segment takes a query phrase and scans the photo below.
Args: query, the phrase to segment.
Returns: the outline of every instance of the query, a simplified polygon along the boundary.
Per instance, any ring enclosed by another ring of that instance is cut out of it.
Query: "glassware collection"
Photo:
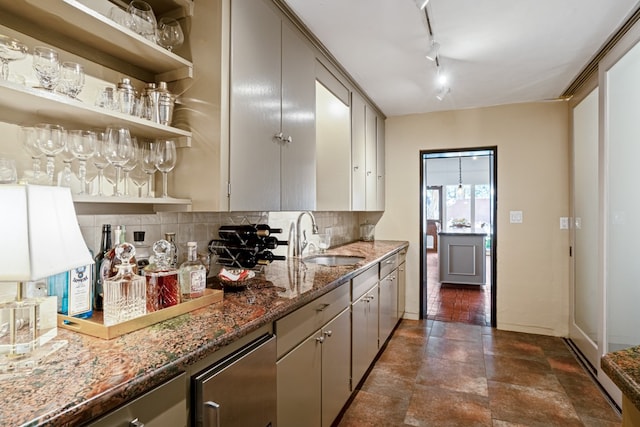
[[[110,126],[105,129],[79,129],[67,130],[58,124],[41,123],[32,127],[26,126],[19,127],[19,136],[24,150],[31,159],[31,169],[24,170],[21,176],[18,175],[14,159],[0,158],[0,184],[21,182],[44,185],[54,185],[70,187],[74,194],[104,196],[150,198],[156,197],[153,188],[155,171],[160,171],[163,177],[162,198],[168,198],[167,174],[176,166],[176,143],[174,139],[164,138],[150,141],[135,138],[127,127],[116,125]],[[64,169],[56,174],[56,157],[64,164]],[[114,177],[105,174],[105,169],[115,169]],[[46,171],[42,171],[41,160],[46,157]],[[105,177],[112,185],[112,189],[105,188]],[[72,174],[72,164],[77,161],[77,170]],[[136,192],[132,191],[131,181],[136,185]],[[146,193],[142,191],[146,185]]]
[[[267,265],[276,260],[286,260],[285,256],[274,255],[272,251],[280,245],[287,245],[289,241],[279,240],[271,234],[281,234],[283,229],[273,228],[266,224],[243,224],[241,225],[221,225],[218,232],[219,239],[214,239],[209,242],[208,248],[210,253],[217,256],[214,260],[219,264],[232,268],[255,269]]]

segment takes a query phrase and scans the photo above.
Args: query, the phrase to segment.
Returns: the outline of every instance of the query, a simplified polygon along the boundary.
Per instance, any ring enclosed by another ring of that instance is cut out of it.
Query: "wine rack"
[[[288,244],[287,240],[280,240],[272,234],[282,234],[282,229],[272,228],[265,224],[242,224],[238,225],[222,225],[218,232],[219,239],[213,239],[209,242],[208,249],[211,254],[215,256],[215,262],[226,267],[243,269],[258,270],[274,261],[287,259],[286,257],[273,254],[272,250],[279,246]]]

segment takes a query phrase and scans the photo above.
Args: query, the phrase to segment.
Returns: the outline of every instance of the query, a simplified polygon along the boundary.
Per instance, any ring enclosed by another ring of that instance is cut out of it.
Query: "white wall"
[[[420,187],[420,150],[497,146],[498,171],[497,219],[497,327],[503,329],[566,337],[568,330],[569,260],[569,231],[559,229],[559,218],[569,214],[568,188],[569,171],[568,108],[565,102],[549,102],[511,105],[477,109],[392,117],[386,120],[386,209],[376,228],[376,239],[401,239],[411,242],[407,258],[407,317],[417,318],[419,310],[420,221],[419,217]],[[510,210],[523,210],[523,224],[509,224]]]

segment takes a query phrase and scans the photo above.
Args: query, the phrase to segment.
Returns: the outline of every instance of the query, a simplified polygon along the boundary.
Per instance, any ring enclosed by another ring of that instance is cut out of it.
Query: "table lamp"
[[[0,371],[4,373],[32,368],[45,356],[56,348],[50,341],[57,335],[56,297],[26,297],[25,282],[41,279],[85,265],[91,264],[93,260],[81,234],[69,188],[48,186],[0,184],[0,287],[1,292],[12,286],[16,287],[15,299],[0,301]]]

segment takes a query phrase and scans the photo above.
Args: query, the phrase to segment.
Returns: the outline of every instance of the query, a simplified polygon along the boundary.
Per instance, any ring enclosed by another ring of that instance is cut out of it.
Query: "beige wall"
[[[487,108],[391,117],[386,120],[386,210],[376,228],[376,239],[401,239],[411,241],[407,261],[407,317],[417,318],[419,311],[419,253],[420,150],[497,146],[498,169],[497,266],[497,327],[503,329],[566,337],[568,332],[569,258],[569,232],[559,228],[559,218],[569,214],[569,169],[568,108],[565,102],[550,102],[509,105]],[[523,210],[523,224],[509,224],[510,210]]]

